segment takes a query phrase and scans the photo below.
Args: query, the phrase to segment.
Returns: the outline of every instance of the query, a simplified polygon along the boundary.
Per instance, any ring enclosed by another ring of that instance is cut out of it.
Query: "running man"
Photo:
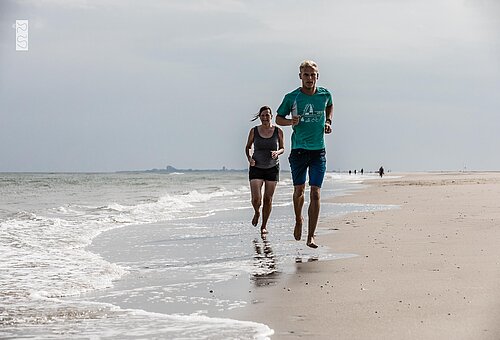
[[[289,160],[294,188],[293,201],[295,217],[294,238],[300,241],[302,234],[302,227],[303,223],[302,210],[304,203],[305,183],[307,172],[309,176],[310,194],[310,201],[308,209],[308,231],[306,245],[312,248],[318,248],[314,238],[320,211],[320,191],[326,170],[326,156],[324,135],[332,133],[333,101],[330,91],[325,88],[316,86],[319,75],[319,70],[317,65],[314,61],[306,60],[299,67],[301,83],[301,87],[285,95],[283,100],[277,111],[276,124],[283,126],[292,126],[293,132],[291,138],[291,151]]]

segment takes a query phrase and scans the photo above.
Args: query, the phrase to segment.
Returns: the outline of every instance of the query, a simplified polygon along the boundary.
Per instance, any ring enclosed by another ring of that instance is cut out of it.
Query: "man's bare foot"
[[[318,248],[318,245],[315,243],[314,238],[315,237],[308,237],[306,244],[309,247],[314,248]]]
[[[268,233],[267,229],[264,227],[265,228],[261,228],[261,234],[264,235]]]
[[[257,226],[260,216],[260,212],[255,212],[251,223],[252,223],[253,226]]]
[[[300,219],[296,219],[296,223],[294,229],[294,236],[295,240],[299,241],[301,239],[302,227],[303,222],[303,218],[301,217]]]

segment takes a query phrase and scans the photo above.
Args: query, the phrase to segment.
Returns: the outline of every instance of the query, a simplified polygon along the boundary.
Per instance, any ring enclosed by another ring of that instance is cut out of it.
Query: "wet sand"
[[[369,187],[352,195],[334,198],[334,202],[345,203],[399,204],[400,209],[363,213],[356,213],[330,220],[320,220],[319,228],[338,228],[337,232],[316,237],[319,245],[328,245],[334,252],[359,254],[352,258],[296,264],[296,272],[280,274],[279,279],[252,290],[253,304],[235,312],[234,318],[265,323],[275,331],[274,339],[500,339],[500,173],[411,173],[396,179],[386,178],[368,181]]]

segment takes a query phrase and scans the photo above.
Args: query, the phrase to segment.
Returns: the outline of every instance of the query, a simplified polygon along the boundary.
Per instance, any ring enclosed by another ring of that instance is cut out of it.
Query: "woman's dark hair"
[[[266,110],[269,110],[272,117],[272,109],[268,106],[262,106],[259,111],[260,112],[256,113],[251,121],[254,121],[259,118],[261,113]]]

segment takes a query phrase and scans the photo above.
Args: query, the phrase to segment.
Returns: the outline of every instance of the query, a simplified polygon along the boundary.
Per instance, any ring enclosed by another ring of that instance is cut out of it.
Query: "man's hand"
[[[301,116],[299,115],[293,115],[292,118],[292,126],[295,126],[299,124]]]
[[[325,123],[325,134],[329,134],[333,131],[332,130],[331,124],[327,123]]]

